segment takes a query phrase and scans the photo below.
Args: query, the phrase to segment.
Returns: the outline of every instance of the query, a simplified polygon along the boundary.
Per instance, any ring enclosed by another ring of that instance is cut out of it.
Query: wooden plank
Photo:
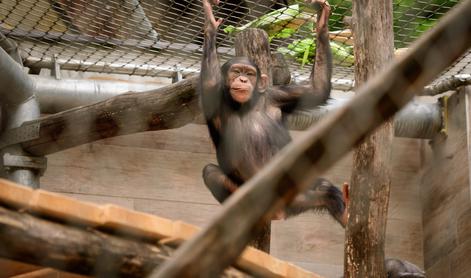
[[[30,272],[42,268],[42,267],[35,265],[28,264],[16,261],[10,260],[4,258],[0,258],[0,278],[6,278],[17,275]]]
[[[27,206],[20,202],[11,201],[12,196],[20,196],[13,194],[0,195],[0,199],[6,197],[9,204],[17,204],[22,208],[36,213],[40,213],[63,221],[95,226],[135,236],[157,239],[164,243],[177,245],[193,237],[200,229],[196,226],[179,221],[173,221],[152,215],[127,209],[114,205],[100,205],[81,201],[58,194],[38,189],[31,194],[32,199]],[[310,273],[281,261],[253,248],[248,248],[237,264],[241,268],[260,275],[265,274],[269,277],[318,277]],[[2,223],[13,223],[9,219],[18,219],[20,226],[28,227],[19,236],[20,242],[35,239],[29,239],[31,230],[38,229],[42,231],[60,230],[65,235],[72,234],[68,236],[61,236],[57,238],[61,244],[82,244],[76,242],[72,242],[73,234],[86,238],[91,236],[66,227],[61,228],[56,224],[50,224],[46,222],[37,221],[32,217],[28,216],[24,219],[19,219],[18,214],[0,208],[0,212],[7,219]],[[0,192],[20,192],[12,189],[25,187],[0,179]],[[9,246],[10,250],[4,250],[3,256],[10,256],[15,259],[21,259],[21,257],[15,257],[17,249],[25,247],[21,244]],[[49,259],[51,266],[66,267],[53,259],[56,254]],[[31,252],[30,246],[23,252]],[[88,270],[83,270],[82,274],[88,274]],[[72,269],[59,268],[67,271]],[[76,250],[82,250],[77,245]],[[51,250],[57,250],[53,246]],[[107,236],[103,235],[105,240]]]
[[[48,156],[48,169],[42,179],[42,188],[52,191],[64,193],[79,193],[95,195],[105,195],[115,197],[177,201],[184,202],[193,202],[205,204],[217,204],[216,200],[206,188],[201,177],[202,170],[207,163],[215,162],[214,154],[180,152],[139,148],[112,146],[97,144],[91,144],[82,146]]]
[[[0,198],[2,203],[12,206],[20,208],[25,208],[29,206],[30,202],[33,198],[34,190],[29,187],[22,186],[18,186],[14,183],[7,180],[2,179],[0,182],[2,183],[2,190],[0,190]]]
[[[98,195],[94,195],[75,193],[60,193],[61,195],[76,199],[81,201],[90,202],[96,204],[102,205],[103,204],[112,204],[120,206],[129,209],[134,209],[134,200],[130,198],[116,197],[104,196]]]
[[[198,124],[189,124],[183,127],[174,129],[146,132],[142,133],[109,138],[108,138],[95,142],[98,144],[102,144],[122,146],[151,149],[197,153],[216,153],[213,144],[210,140],[208,130],[206,125]]]
[[[471,277],[471,264],[469,263],[469,259],[471,255],[471,238],[467,238],[469,239],[458,246],[450,255],[451,261],[450,267],[451,269],[451,277],[456,278],[467,278]]]
[[[159,200],[142,199],[137,202],[135,208],[137,210],[171,219],[178,219],[190,224],[202,227],[206,225],[222,208],[222,206],[218,204],[202,204],[191,202],[182,202]]]
[[[35,271],[11,277],[12,278],[60,278],[60,275],[58,271],[50,268],[45,268],[43,269],[35,270]]]
[[[114,205],[105,205],[101,208],[103,216],[101,226],[112,230],[134,235],[160,239],[173,236],[172,221],[161,217],[131,210]]]
[[[33,195],[27,210],[33,211],[36,213],[44,214],[57,219],[61,219],[72,222],[92,226],[98,226],[102,224],[103,220],[103,210],[95,204],[76,200],[76,199],[67,197],[59,194],[38,189]]]
[[[458,216],[457,223],[457,236],[459,244],[463,243],[471,238],[471,204],[468,209]]]
[[[453,277],[452,275],[451,264],[449,256],[445,256],[440,259],[440,260],[436,262],[431,266],[427,268],[426,272],[427,278],[436,278],[449,277]]]
[[[49,268],[44,268],[46,269],[41,269],[34,271],[14,276],[9,276],[7,277],[14,278],[82,278],[91,277],[89,276],[84,276],[82,275],[65,272],[64,272]]]
[[[316,263],[296,262],[292,262],[294,263],[300,267],[309,271],[315,272],[324,277],[342,277],[343,273],[343,262],[342,260],[342,264],[328,264]]]

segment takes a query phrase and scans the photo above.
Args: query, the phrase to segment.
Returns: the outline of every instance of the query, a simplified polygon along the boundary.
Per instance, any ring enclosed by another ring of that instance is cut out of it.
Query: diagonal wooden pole
[[[217,216],[202,232],[179,248],[171,259],[149,277],[216,277],[237,258],[256,231],[259,226],[290,201],[313,180],[331,166],[363,138],[400,109],[418,92],[471,46],[471,0],[463,1],[444,17],[436,27],[414,44],[410,51],[360,89],[358,95],[344,107],[333,113],[308,130],[300,140],[289,145],[284,149],[257,175],[227,200],[223,210]]]

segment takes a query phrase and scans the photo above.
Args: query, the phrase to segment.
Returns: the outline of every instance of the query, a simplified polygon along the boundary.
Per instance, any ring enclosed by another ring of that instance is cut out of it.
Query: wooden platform
[[[195,235],[200,228],[180,221],[175,221],[109,204],[101,205],[86,202],[40,189],[36,190],[0,179],[0,204],[20,210],[28,212],[61,222],[83,226],[87,228],[99,228],[100,230],[117,231],[121,234],[125,234],[155,240],[161,243],[175,246]],[[282,261],[270,255],[251,247],[247,247],[235,265],[239,269],[264,277],[322,277],[298,267],[290,263]],[[51,273],[44,270],[43,273]]]

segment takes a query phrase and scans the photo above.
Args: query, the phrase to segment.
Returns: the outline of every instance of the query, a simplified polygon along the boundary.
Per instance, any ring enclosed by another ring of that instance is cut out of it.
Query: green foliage
[[[457,0],[431,0],[427,1],[403,0],[393,0],[394,27],[395,37],[395,47],[406,47],[409,43],[434,26],[440,16],[447,11],[459,1]],[[314,14],[319,7],[312,5],[306,5],[303,0],[290,0],[289,6],[271,12],[240,27],[228,26],[223,30],[227,33],[234,34],[248,28],[260,28],[265,30],[268,34],[270,39],[288,39],[297,34],[304,33],[311,34],[314,27]],[[286,47],[281,47],[276,50],[285,55],[293,58],[303,65],[311,62],[315,52],[315,43],[313,37],[308,37],[301,40],[294,40]],[[352,4],[352,0],[329,0],[333,12],[329,20],[329,25],[331,30],[340,30],[345,29],[343,18],[351,15]],[[347,66],[353,65],[354,60],[352,47],[344,44],[332,41],[331,45],[334,61],[334,63]]]
[[[310,64],[314,57],[315,53],[316,47],[314,39],[310,38],[299,40],[295,40],[286,47],[281,47],[277,49],[277,51],[289,57],[293,58],[303,66],[306,64]],[[338,65],[348,66],[352,66],[354,62],[353,51],[353,47],[349,46],[334,41],[330,41],[330,46],[332,51],[334,63]]]
[[[299,28],[310,21],[314,18],[312,13],[304,12],[300,4],[295,4],[271,12],[258,18],[240,27],[236,27],[231,25],[223,29],[223,31],[231,35],[249,28],[260,28],[264,30],[268,33],[270,39],[277,38],[290,38],[293,34],[297,32]]]

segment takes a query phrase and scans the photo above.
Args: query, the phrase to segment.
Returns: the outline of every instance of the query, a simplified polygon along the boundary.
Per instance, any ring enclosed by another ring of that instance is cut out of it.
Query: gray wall
[[[431,151],[427,160],[426,170],[422,182],[424,243],[424,261],[427,273],[429,278],[447,277],[460,278],[471,277],[471,203],[470,194],[468,138],[470,132],[467,128],[466,101],[465,92],[451,96],[448,102],[448,117],[447,136],[438,136],[431,144],[433,151]]]

